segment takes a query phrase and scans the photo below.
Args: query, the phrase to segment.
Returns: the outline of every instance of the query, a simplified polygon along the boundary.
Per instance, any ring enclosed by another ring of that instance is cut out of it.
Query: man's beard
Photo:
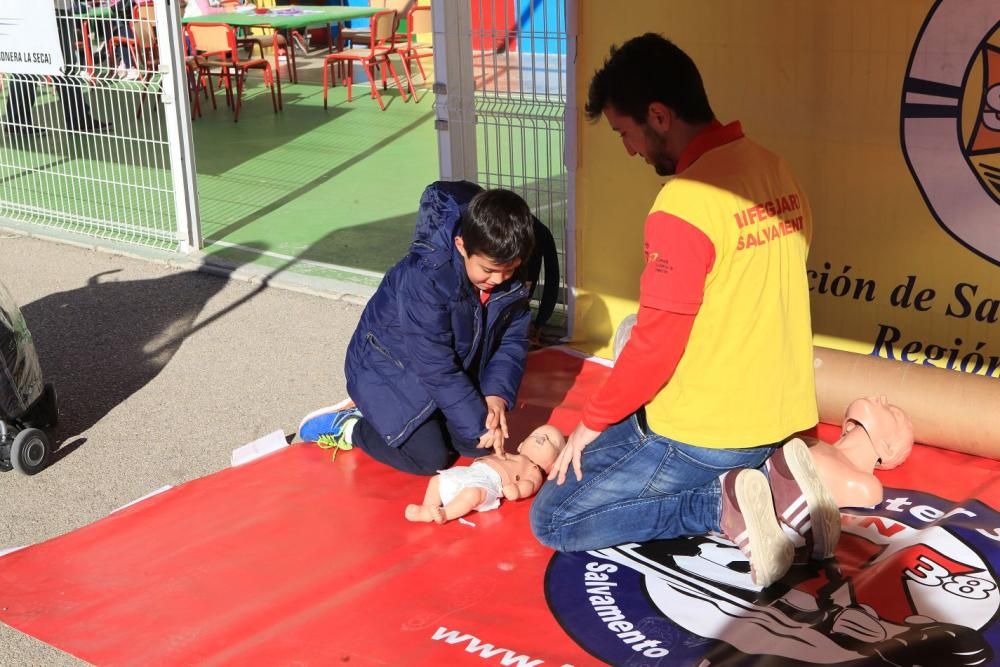
[[[659,176],[668,176],[676,174],[676,164],[674,160],[670,158],[667,152],[666,141],[665,137],[657,133],[650,127],[646,124],[644,131],[647,150],[647,154],[646,158]]]
[[[671,161],[667,163],[654,162],[654,166],[656,173],[660,176],[673,176],[676,172],[675,164]]]

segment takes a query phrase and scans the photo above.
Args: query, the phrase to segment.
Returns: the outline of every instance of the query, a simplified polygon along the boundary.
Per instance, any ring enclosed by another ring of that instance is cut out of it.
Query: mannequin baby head
[[[545,424],[537,428],[518,445],[517,452],[530,460],[544,470],[547,475],[565,444],[565,439],[562,433],[556,427],[549,424]]]
[[[896,406],[889,404],[885,396],[874,396],[855,400],[848,407],[843,426],[843,433],[846,434],[858,427],[862,427],[869,437],[878,459],[875,467],[879,469],[893,469],[907,459],[913,447],[913,430],[912,423],[903,411]]]

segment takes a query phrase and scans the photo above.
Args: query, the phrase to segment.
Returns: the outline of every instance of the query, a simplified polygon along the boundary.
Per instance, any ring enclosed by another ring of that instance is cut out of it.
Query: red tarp
[[[499,510],[466,517],[476,524],[416,525],[403,520],[403,507],[422,498],[427,481],[381,467],[359,452],[341,452],[332,463],[329,452],[301,444],[240,467],[224,470],[168,491],[73,532],[0,558],[0,621],[92,663],[104,665],[197,664],[424,664],[587,665],[599,661],[674,664],[716,664],[731,644],[690,635],[692,629],[712,639],[722,630],[677,618],[657,600],[670,601],[670,591],[685,590],[693,608],[705,600],[706,587],[690,583],[661,592],[639,566],[627,577],[623,559],[649,556],[626,552],[553,557],[529,534],[528,502],[504,503]],[[921,492],[891,492],[886,498],[909,497],[887,513],[913,541],[930,533],[908,527],[946,529],[947,535],[924,541],[938,548],[900,555],[884,596],[863,581],[860,571],[895,547],[887,536],[873,548],[854,534],[891,525],[875,522],[851,532],[838,553],[845,576],[854,576],[851,599],[836,609],[868,604],[901,628],[908,601],[927,617],[966,614],[981,637],[988,637],[998,597],[992,570],[1000,519],[991,508],[998,501],[997,462],[919,446],[903,468],[880,475],[888,487]],[[570,430],[583,401],[603,379],[608,369],[552,350],[531,355],[511,438],[519,439],[543,421]],[[585,573],[611,565],[620,571],[599,591],[584,587]],[[592,596],[612,598],[631,632],[602,613]],[[966,510],[934,524],[935,511],[953,509],[967,499]],[[792,588],[815,593],[818,579],[800,576]],[[810,649],[843,661],[843,646]],[[814,614],[798,621],[829,634]],[[926,591],[899,585],[909,575]],[[737,637],[731,643],[745,650],[754,648]],[[837,432],[820,432],[831,441]]]

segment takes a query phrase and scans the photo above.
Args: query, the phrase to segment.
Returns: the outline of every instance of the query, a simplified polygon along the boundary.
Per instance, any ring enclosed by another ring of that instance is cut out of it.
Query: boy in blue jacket
[[[312,442],[324,434],[358,447],[377,460],[405,472],[430,476],[454,463],[459,455],[476,457],[494,452],[502,454],[507,431],[506,411],[512,409],[523,374],[528,346],[529,290],[516,276],[520,266],[530,258],[534,243],[533,218],[524,200],[508,190],[484,190],[469,182],[437,182],[428,187],[421,198],[415,235],[408,254],[388,271],[363,313],[348,348],[345,366],[348,392],[356,406],[344,409],[324,408],[306,416],[299,428],[299,439]]]

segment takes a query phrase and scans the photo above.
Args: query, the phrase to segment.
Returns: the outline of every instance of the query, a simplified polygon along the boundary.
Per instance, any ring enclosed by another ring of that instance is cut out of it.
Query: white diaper
[[[502,494],[502,484],[500,474],[486,463],[473,462],[471,466],[465,467],[457,467],[439,471],[440,478],[439,489],[442,505],[445,505],[456,497],[461,490],[470,487],[478,487],[486,490],[486,499],[475,509],[481,512],[495,509],[499,507]]]

